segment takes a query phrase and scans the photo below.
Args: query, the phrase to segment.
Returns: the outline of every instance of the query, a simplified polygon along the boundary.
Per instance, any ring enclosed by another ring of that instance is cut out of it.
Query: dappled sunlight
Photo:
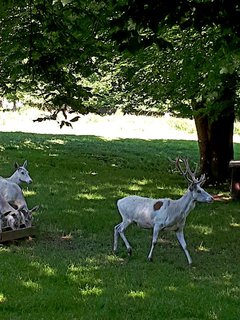
[[[88,188],[89,190],[94,191],[99,191],[102,187],[103,186],[93,185],[89,185]]]
[[[117,190],[116,194],[116,198],[122,198],[129,195],[129,193],[127,192],[125,192],[121,190]]]
[[[86,208],[82,208],[80,209],[84,211],[85,212],[90,213],[94,213],[97,211],[95,209],[88,207]]]
[[[219,320],[220,319],[218,315],[215,311],[211,310],[208,312],[208,318],[211,320]]]
[[[103,183],[99,185],[94,183],[90,184],[90,183],[81,184],[80,187],[75,189],[78,191],[79,190],[82,192],[77,192],[72,195],[71,199],[76,200],[74,201],[85,200],[89,200],[100,201],[108,199],[117,196],[116,193],[117,192],[116,188],[113,184],[107,183]]]
[[[128,296],[126,297],[135,298],[139,298],[144,299],[146,297],[146,293],[142,291],[137,291],[131,290],[130,292],[126,294]]]
[[[151,184],[154,182],[150,179],[145,179],[147,178],[141,179],[135,179],[135,178],[131,180],[131,183],[141,186],[145,186],[149,184]]]
[[[66,274],[69,280],[78,286],[80,286],[79,290],[81,295],[84,296],[98,296],[102,294],[103,292],[102,288],[99,287],[102,285],[102,280],[96,277],[95,272],[95,271],[99,269],[99,267],[90,263],[91,264],[86,266],[84,265],[75,265],[73,264],[68,267],[67,272]],[[95,260],[94,258],[94,262],[96,262]]]
[[[72,199],[77,200],[83,199],[90,200],[105,200],[106,198],[98,194],[88,193],[79,193]]]
[[[232,273],[226,271],[222,273],[220,273],[216,276],[215,274],[215,276],[211,273],[200,273],[199,275],[195,275],[193,280],[197,280],[201,282],[212,283],[213,285],[222,286],[231,286],[233,282],[235,282],[236,281]]]
[[[170,292],[177,292],[177,287],[175,286],[169,285],[171,286],[168,286],[164,287],[164,289]]]
[[[230,223],[230,225],[229,223],[230,227],[236,228],[240,228],[240,223]]]
[[[174,200],[178,199],[183,196],[187,189],[187,186],[186,188],[174,187],[167,185],[159,185],[161,186],[157,186],[157,190],[161,191],[159,193],[163,194],[164,195],[163,198],[165,198],[166,197],[165,195],[167,194],[167,198],[170,198]]]
[[[6,302],[7,300],[6,296],[2,293],[0,293],[0,304]]]
[[[62,145],[67,144],[65,143],[67,142],[62,139],[55,139],[54,138],[46,140],[46,143],[48,143]]]
[[[95,176],[99,174],[95,171],[89,170],[91,171],[83,171],[82,174],[86,175]]]
[[[112,250],[114,226],[119,222],[119,214],[116,207],[117,199],[135,193],[145,197],[179,199],[187,189],[187,185],[181,176],[173,175],[168,171],[165,156],[169,154],[173,158],[179,151],[197,157],[197,146],[189,142],[126,140],[109,141],[95,137],[59,136],[42,136],[9,134],[13,145],[17,144],[24,147],[16,150],[10,149],[3,153],[2,158],[3,173],[7,171],[14,157],[20,162],[27,157],[29,164],[29,170],[34,182],[31,186],[23,185],[24,194],[31,203],[36,201],[42,207],[35,215],[34,224],[40,231],[32,240],[27,239],[0,248],[0,255],[4,261],[2,294],[0,302],[7,302],[3,305],[6,315],[15,316],[21,303],[21,315],[27,314],[28,310],[34,310],[34,319],[46,308],[46,317],[68,318],[89,318],[94,317],[120,319],[122,310],[126,309],[122,317],[151,318],[158,318],[160,308],[173,316],[178,312],[184,317],[190,317],[215,319],[209,309],[205,309],[205,302],[212,303],[214,312],[217,304],[213,292],[220,297],[220,303],[231,303],[240,294],[238,286],[238,256],[239,242],[235,241],[238,236],[239,224],[238,206],[231,203],[226,207],[217,203],[208,216],[203,215],[207,211],[204,205],[197,206],[195,215],[190,216],[186,226],[186,238],[190,253],[193,257],[193,267],[189,268],[174,233],[160,233],[153,263],[148,263],[146,257],[151,243],[152,231],[136,231],[136,226],[132,226],[125,232],[133,248],[132,257],[128,256],[124,243],[119,239],[119,254],[115,255]],[[36,151],[34,143],[21,144],[22,140],[31,140],[44,148]],[[9,137],[4,138],[2,145],[7,148]],[[219,319],[225,315],[218,312]],[[221,232],[224,227],[228,232]]]
[[[53,268],[46,264],[42,264],[36,261],[32,261],[29,265],[35,268],[42,274],[48,276],[55,276],[56,274],[56,269]]]
[[[99,262],[97,258],[95,257],[88,257],[85,259],[86,263],[90,264],[88,265],[93,265],[95,268],[96,264],[97,266]]]
[[[236,219],[235,220],[232,216],[232,220],[229,225],[231,226],[229,227],[236,228],[240,228],[240,222],[237,222]]]
[[[82,265],[76,265],[72,264],[68,267],[68,271],[72,273],[80,273],[84,272],[95,271],[99,269],[99,267],[95,265],[86,266]]]
[[[54,157],[52,158],[57,157],[60,155],[57,153],[49,153],[49,155],[48,153],[49,157]]]
[[[148,179],[139,180],[134,179],[125,184],[118,190],[116,190],[115,196],[118,197],[124,197],[133,194],[135,194],[146,197],[158,198],[162,198],[179,199],[186,191],[187,190],[181,189],[171,188],[170,186],[166,185],[161,185],[159,186],[154,183],[152,179],[146,180]]]
[[[34,291],[38,291],[42,289],[42,286],[41,285],[37,283],[32,281],[33,280],[29,280],[27,281],[22,281],[21,284],[28,289],[30,289]]]
[[[79,273],[68,272],[67,275],[68,279],[75,283],[79,284],[89,282],[95,285],[97,285],[101,284],[102,281],[99,279],[94,278],[94,276],[90,274],[89,275],[90,270],[87,270],[87,272],[77,272]]]
[[[236,300],[237,303],[239,303],[240,289],[239,287],[235,286],[236,287],[229,288],[225,288],[220,292],[218,296],[221,297],[226,297]]]
[[[24,196],[28,197],[37,195],[36,191],[23,189],[23,192]]]
[[[222,275],[223,282],[228,285],[230,285],[233,280],[233,275],[227,271],[228,272],[226,272],[223,274]]]
[[[116,255],[112,255],[114,254],[110,255],[107,255],[106,257],[106,261],[110,263],[122,263],[126,261],[122,258]]]
[[[143,187],[153,183],[154,182],[150,179],[135,179],[135,178],[131,180],[129,184],[128,189],[130,191],[139,191],[143,190]]]
[[[79,212],[77,211],[79,210],[72,208],[67,208],[63,211],[67,213],[67,215],[73,215]]]
[[[202,225],[191,225],[191,228],[201,234],[205,235],[209,235],[213,234],[213,228],[205,225],[206,226]]]
[[[143,188],[141,186],[134,184],[133,184],[129,186],[128,190],[131,191],[141,191]]]
[[[201,252],[210,252],[210,248],[207,248],[207,247],[202,244],[204,243],[201,243],[198,247],[197,245],[196,251]]]
[[[33,140],[29,139],[27,139],[22,142],[22,145],[28,148],[29,149],[40,150],[44,150],[45,152],[45,149],[50,148],[46,145],[45,145],[33,142]],[[19,149],[22,146],[18,145],[15,145],[15,148]]]
[[[0,253],[4,252],[5,253],[10,253],[11,252],[11,248],[9,247],[4,246],[0,246]]]
[[[84,296],[98,296],[102,295],[103,291],[101,288],[93,286],[94,287],[92,287],[88,285],[87,284],[84,288],[80,288],[79,290],[81,295]]]

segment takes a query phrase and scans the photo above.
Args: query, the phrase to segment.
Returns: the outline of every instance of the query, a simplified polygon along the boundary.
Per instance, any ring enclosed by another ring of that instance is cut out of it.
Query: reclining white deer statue
[[[27,165],[28,163],[26,159],[23,164],[24,165],[19,165],[16,161],[15,164],[15,169],[16,169],[12,175],[10,177],[6,178],[5,179],[11,182],[13,182],[19,185],[22,183],[26,183],[28,184],[32,183],[32,180],[27,169]]]
[[[5,227],[9,227],[14,230],[20,227],[20,223],[21,217],[20,213],[15,209],[3,198],[1,194],[0,195],[0,232],[2,232],[2,228]]]
[[[139,227],[153,229],[152,245],[147,259],[152,262],[153,251],[158,239],[158,235],[160,231],[175,231],[178,240],[185,254],[189,264],[191,264],[192,260],[188,251],[183,231],[188,214],[195,206],[196,202],[212,203],[213,197],[204,190],[201,186],[206,181],[204,173],[198,180],[195,176],[197,169],[193,172],[190,169],[189,164],[187,159],[177,158],[175,162],[176,167],[189,183],[188,191],[178,200],[167,199],[169,198],[157,199],[148,198],[137,196],[128,196],[117,201],[117,206],[123,221],[114,227],[114,240],[113,251],[117,252],[119,234],[122,239],[130,255],[132,253],[132,249],[124,233],[126,229],[131,223],[135,222]],[[183,170],[183,164],[185,167]]]
[[[7,222],[8,226],[12,229],[17,229],[20,225],[24,225],[27,227],[31,226],[32,222],[32,213],[37,210],[38,210],[39,206],[36,206],[30,210],[29,210],[21,188],[19,185],[24,182],[29,184],[33,182],[26,168],[27,166],[27,159],[20,167],[16,162],[15,165],[16,171],[8,178],[0,177],[0,202],[4,202],[4,208],[6,208],[6,203],[8,204],[8,208],[9,214],[7,214],[1,211],[1,203],[0,204],[0,214],[2,214],[2,223]]]

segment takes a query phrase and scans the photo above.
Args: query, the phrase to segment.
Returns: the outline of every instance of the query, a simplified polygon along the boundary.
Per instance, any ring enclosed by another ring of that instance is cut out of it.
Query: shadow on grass
[[[23,187],[29,207],[40,203],[41,209],[34,215],[35,223],[39,229],[38,238],[4,246],[0,251],[0,255],[3,262],[0,268],[1,287],[0,292],[0,303],[1,319],[134,319],[236,319],[238,314],[239,294],[239,224],[238,203],[217,203],[210,205],[198,205],[189,217],[185,229],[186,239],[195,265],[189,269],[186,259],[177,242],[174,233],[164,233],[156,248],[153,263],[148,263],[146,259],[151,240],[151,231],[140,230],[135,226],[129,227],[126,234],[133,247],[133,256],[128,258],[124,245],[120,244],[118,257],[112,254],[112,245],[113,227],[121,220],[116,208],[116,200],[127,195],[134,194],[158,198],[162,197],[179,198],[187,188],[185,181],[180,175],[171,173],[167,157],[174,158],[178,155],[187,156],[194,162],[198,161],[197,142],[162,140],[150,141],[131,139],[109,141],[96,137],[60,136],[11,133],[0,133],[1,176],[9,176],[11,163],[28,159],[30,173],[34,181],[32,185]]]

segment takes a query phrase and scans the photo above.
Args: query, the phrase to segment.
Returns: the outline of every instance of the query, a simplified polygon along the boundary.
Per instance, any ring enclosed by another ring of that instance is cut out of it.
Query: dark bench
[[[240,161],[235,161],[233,160],[229,162],[229,167],[231,170],[231,195],[232,199],[236,200],[240,200]]]
[[[3,229],[1,233],[0,234],[0,243],[10,241],[19,239],[24,238],[31,236],[35,236],[37,232],[37,230],[35,226],[30,226],[32,227],[19,228],[21,229],[13,230]]]

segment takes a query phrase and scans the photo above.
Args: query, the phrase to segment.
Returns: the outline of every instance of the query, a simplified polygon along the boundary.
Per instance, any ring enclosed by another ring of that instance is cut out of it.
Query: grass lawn
[[[179,198],[186,190],[186,183],[181,176],[170,171],[167,157],[187,156],[194,162],[198,161],[197,141],[149,140],[151,141],[132,139],[106,140],[91,136],[62,136],[15,133],[0,133],[0,174],[5,177],[10,176],[15,161],[21,163],[27,158],[29,162],[29,172],[34,181],[32,185],[22,187],[30,208],[40,203],[40,210],[34,214],[34,223],[39,228],[38,237],[4,245],[0,250],[0,320],[26,320],[55,319],[59,320],[88,319],[106,320],[127,319],[189,319],[236,320],[240,318],[240,204],[229,200],[217,201],[212,204],[199,204],[189,215],[185,229],[186,240],[193,260],[193,266],[189,268],[184,254],[178,244],[174,233],[162,233],[155,251],[153,264],[146,261],[151,241],[151,231],[143,230],[131,225],[127,230],[126,234],[133,248],[133,255],[129,258],[120,238],[118,256],[112,255],[113,226],[121,221],[116,208],[116,200],[124,196],[134,194],[152,197],[164,197]],[[222,193],[227,197],[230,193],[227,185],[224,190],[206,189],[212,194]],[[235,144],[236,159],[240,157],[240,146]]]

